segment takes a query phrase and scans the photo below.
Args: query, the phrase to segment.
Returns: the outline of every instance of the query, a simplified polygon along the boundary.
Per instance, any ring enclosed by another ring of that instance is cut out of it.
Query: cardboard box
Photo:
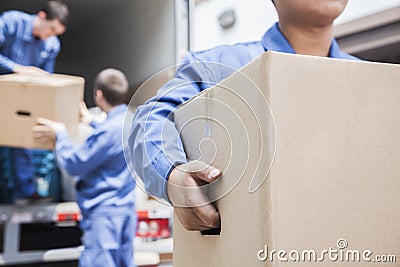
[[[199,232],[191,232],[184,230],[176,216],[174,223],[174,267],[189,266],[321,266],[379,266],[378,259],[374,257],[382,254],[381,261],[386,260],[385,266],[400,266],[400,163],[400,66],[268,52],[209,90],[201,93],[175,111],[175,122],[180,133],[189,159],[201,159],[223,170],[223,177],[208,188],[211,199],[215,200],[221,216],[221,235],[203,235]]]
[[[84,86],[84,79],[80,77],[53,74],[48,76],[38,77],[11,74],[11,75],[0,75],[0,122],[2,126],[0,137],[0,146],[6,146],[30,148],[50,149],[54,149],[54,143],[40,143],[35,140],[32,134],[32,128],[36,123],[36,118],[41,117],[65,123],[68,130],[72,136],[76,133],[79,120],[79,105],[83,98]]]

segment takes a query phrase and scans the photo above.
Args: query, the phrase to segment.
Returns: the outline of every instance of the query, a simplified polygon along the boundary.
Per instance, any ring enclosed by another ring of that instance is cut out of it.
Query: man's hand
[[[203,189],[200,187],[216,180],[221,177],[222,172],[219,170],[200,161],[194,161],[189,163],[176,166],[169,175],[167,191],[169,197],[174,207],[176,213],[183,226],[190,231],[202,231],[220,227],[220,217],[216,208],[210,201]]]
[[[84,101],[83,100],[80,104],[80,121],[84,123],[89,124],[94,120],[94,116],[90,113]]]
[[[33,127],[32,132],[33,132],[33,136],[40,142],[44,143],[50,141],[55,141],[56,139],[56,134],[59,132],[66,130],[65,124],[42,118],[37,118],[37,123],[38,125]]]
[[[25,66],[17,64],[16,64],[13,69],[14,73],[32,75],[48,75],[49,73],[39,68],[32,66]]]

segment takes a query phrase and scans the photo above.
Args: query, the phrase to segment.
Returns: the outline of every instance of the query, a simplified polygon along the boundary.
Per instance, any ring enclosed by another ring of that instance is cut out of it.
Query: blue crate
[[[48,195],[56,202],[60,201],[61,189],[60,179],[61,175],[57,165],[56,160],[55,152],[50,150],[32,150],[33,161],[35,166],[35,177],[41,177],[45,180],[49,182],[49,188]]]
[[[49,182],[49,191],[41,195],[46,196],[50,196],[54,202],[59,202],[61,199],[61,185],[60,181],[61,177],[60,172],[57,165],[54,151],[48,150],[32,150],[32,156],[35,169],[35,176],[40,177]],[[14,184],[13,165],[11,158],[10,148],[6,147],[0,147],[0,204],[8,204],[13,203],[14,199],[13,188]]]

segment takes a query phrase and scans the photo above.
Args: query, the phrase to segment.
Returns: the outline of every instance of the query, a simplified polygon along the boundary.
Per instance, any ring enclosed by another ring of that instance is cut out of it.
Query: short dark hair
[[[128,91],[128,82],[126,77],[124,73],[116,69],[108,68],[109,69],[102,70],[96,77],[94,81],[94,93],[97,90],[101,90],[106,100],[110,105],[115,106],[125,103]]]
[[[70,17],[70,13],[67,5],[64,3],[60,1],[48,1],[42,10],[42,11],[46,13],[46,18],[47,20],[51,20],[56,19],[60,21],[60,23],[66,27],[68,25]]]

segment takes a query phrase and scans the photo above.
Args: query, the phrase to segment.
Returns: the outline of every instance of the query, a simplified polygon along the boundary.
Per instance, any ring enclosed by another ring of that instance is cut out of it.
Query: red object
[[[137,216],[138,220],[145,219],[146,219],[150,216],[148,216],[148,211],[137,211]]]
[[[79,221],[80,218],[79,213],[61,213],[57,214],[57,221]]]
[[[138,224],[136,235],[138,237],[160,238],[166,238],[171,236],[171,233],[169,227],[169,219],[167,218],[161,218],[155,219],[145,218],[141,217],[138,213],[138,219],[139,217]]]

